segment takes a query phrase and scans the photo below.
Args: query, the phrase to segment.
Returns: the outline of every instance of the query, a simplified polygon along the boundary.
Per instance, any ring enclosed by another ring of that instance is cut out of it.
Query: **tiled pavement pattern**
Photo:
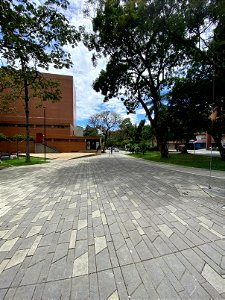
[[[201,187],[208,185],[207,171],[201,171],[201,176],[176,170],[176,168],[158,165],[142,160],[138,160],[116,153],[111,156],[105,155],[42,165],[8,169],[0,171],[0,299],[112,299],[225,299],[225,210],[221,209],[225,202],[225,198],[205,192]],[[213,178],[211,183],[222,189],[225,176],[221,173],[221,179]]]

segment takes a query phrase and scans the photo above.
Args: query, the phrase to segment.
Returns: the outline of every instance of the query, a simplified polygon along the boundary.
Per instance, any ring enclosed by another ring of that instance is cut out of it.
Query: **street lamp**
[[[44,134],[43,138],[44,146],[44,158],[46,161],[46,107],[44,106],[43,108],[44,112],[43,110],[44,114]]]

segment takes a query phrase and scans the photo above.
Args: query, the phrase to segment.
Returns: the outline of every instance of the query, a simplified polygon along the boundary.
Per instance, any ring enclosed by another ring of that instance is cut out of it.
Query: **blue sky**
[[[118,99],[112,99],[106,103],[103,103],[103,96],[99,93],[97,93],[93,90],[92,85],[93,81],[97,78],[101,70],[106,66],[106,59],[101,59],[98,63],[97,67],[93,67],[91,59],[92,55],[82,43],[79,43],[79,45],[73,49],[72,47],[68,46],[67,49],[71,54],[74,65],[70,70],[66,69],[60,70],[60,74],[71,75],[74,77],[74,81],[76,93],[76,125],[85,127],[91,115],[107,110],[117,112],[123,118],[129,117],[134,124],[145,118],[145,115],[143,109],[138,109],[136,114],[127,115],[126,110],[122,102]],[[77,27],[81,25],[85,26],[86,30],[91,31],[92,27],[91,19],[83,17],[84,0],[69,0],[70,4],[70,7],[65,14],[71,24]],[[58,73],[58,71],[50,67],[48,72],[54,73]]]

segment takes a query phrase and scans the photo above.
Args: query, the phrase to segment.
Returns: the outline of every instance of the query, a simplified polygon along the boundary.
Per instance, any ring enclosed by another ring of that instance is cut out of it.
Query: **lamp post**
[[[44,105],[43,109],[44,115],[44,136],[43,140],[44,144],[44,158],[46,161],[46,108]]]

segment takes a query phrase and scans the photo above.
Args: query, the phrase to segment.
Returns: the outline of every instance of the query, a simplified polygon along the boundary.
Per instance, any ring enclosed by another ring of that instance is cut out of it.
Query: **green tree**
[[[87,136],[97,136],[98,135],[98,131],[97,128],[94,128],[88,125],[86,125],[86,128],[84,130],[84,134],[82,135]]]
[[[211,121],[211,125],[208,131],[212,136],[220,152],[221,158],[223,160],[225,160],[225,150],[222,144],[222,136],[225,132],[225,84],[224,86],[225,78],[225,5],[224,1],[220,1],[214,0],[214,17],[217,21],[217,25],[214,31],[213,39],[209,46],[208,54],[211,58],[212,62],[211,65],[213,69],[213,110],[210,116]]]
[[[112,145],[116,145],[116,146],[124,148],[126,144],[127,144],[132,140],[134,135],[135,129],[134,125],[132,124],[130,118],[126,118],[124,119],[123,119],[118,129],[111,132],[110,137],[111,142],[112,140]]]
[[[156,0],[152,1],[140,0],[129,0],[125,2],[114,0],[102,1],[93,20],[93,25],[94,33],[89,39],[88,48],[96,50],[96,54],[93,58],[94,62],[101,53],[110,58],[105,70],[102,70],[99,76],[95,81],[93,86],[95,90],[102,93],[105,97],[105,102],[116,96],[122,100],[129,113],[134,113],[139,106],[142,106],[152,126],[162,157],[167,157],[168,153],[166,135],[166,130],[160,121],[160,109],[163,102],[162,89],[166,79],[170,77],[174,69],[178,67],[185,58],[183,51],[184,46],[175,42],[174,37],[174,32],[178,32],[180,37],[185,34],[185,28],[183,20],[180,1],[164,0],[166,1]]]
[[[90,117],[89,124],[91,126],[98,129],[103,135],[104,139],[103,152],[105,152],[106,144],[107,146],[107,141],[109,134],[111,130],[117,128],[121,122],[121,118],[117,113],[108,111],[103,111],[103,112],[95,114],[94,115]]]
[[[130,118],[124,118],[119,127],[119,129],[122,140],[128,139],[132,139],[132,138],[134,134],[134,126],[131,122]]]
[[[186,144],[190,139],[194,139],[194,132],[205,131],[209,129],[209,122],[208,118],[210,110],[210,105],[212,104],[213,88],[211,69],[197,64],[196,66],[189,70],[186,77],[182,78],[176,78],[173,86],[169,94],[168,107],[168,122],[170,129],[170,137],[174,140],[186,140]]]
[[[185,78],[177,78],[171,91],[169,94],[168,109],[168,118],[167,123],[170,128],[170,137],[174,140],[185,140],[187,145],[188,141],[194,138],[194,132],[205,131],[211,134],[216,143],[216,145],[219,149],[221,154],[221,159],[223,156],[224,150],[222,146],[222,135],[225,131],[225,120],[223,112],[225,108],[225,104],[223,101],[224,90],[223,77],[214,76],[210,66],[203,66],[196,63],[196,66],[189,70]]]
[[[149,125],[145,125],[143,128],[142,136],[143,140],[147,141],[151,141],[152,140],[154,136],[153,134],[152,127]]]
[[[224,83],[225,79],[225,2],[218,0],[201,0],[197,1],[190,1],[183,9],[184,13],[183,14],[187,32],[186,37],[179,35],[179,32],[175,33],[175,39],[184,46],[184,51],[192,60],[195,64],[197,63],[201,65],[200,70],[203,68],[208,71],[210,69],[210,79],[206,88],[209,92],[209,96],[212,100],[207,102],[213,104],[213,110],[217,109],[218,118],[212,120],[211,126],[208,126],[208,130],[212,135],[219,149],[220,149],[221,157],[224,156],[224,150],[221,143],[222,135],[222,130],[224,133],[225,121],[223,110],[225,109],[224,97],[225,99],[225,87]],[[198,94],[202,99],[205,95],[205,90],[202,89],[202,95]],[[204,74],[202,79],[206,81]],[[206,76],[209,77],[207,71]],[[198,105],[197,110],[200,105]],[[214,114],[215,111],[211,113]]]
[[[41,2],[29,0],[2,0],[0,3],[1,16],[0,23],[0,53],[4,63],[4,67],[5,75],[12,77],[12,83],[8,88],[13,91],[12,97],[14,101],[16,98],[14,93],[15,89],[19,92],[24,101],[26,120],[26,162],[30,161],[29,136],[29,102],[31,98],[30,91],[34,90],[37,95],[42,94],[42,100],[50,100],[57,101],[61,98],[58,93],[59,89],[51,82],[38,73],[38,68],[42,68],[48,70],[50,64],[59,70],[64,67],[68,68],[72,66],[70,54],[66,51],[64,46],[70,44],[75,45],[79,39],[79,35],[73,26],[71,26],[62,11],[68,8],[69,2],[66,0],[45,0]],[[45,94],[43,86],[48,88]],[[3,101],[6,105],[5,97]]]

